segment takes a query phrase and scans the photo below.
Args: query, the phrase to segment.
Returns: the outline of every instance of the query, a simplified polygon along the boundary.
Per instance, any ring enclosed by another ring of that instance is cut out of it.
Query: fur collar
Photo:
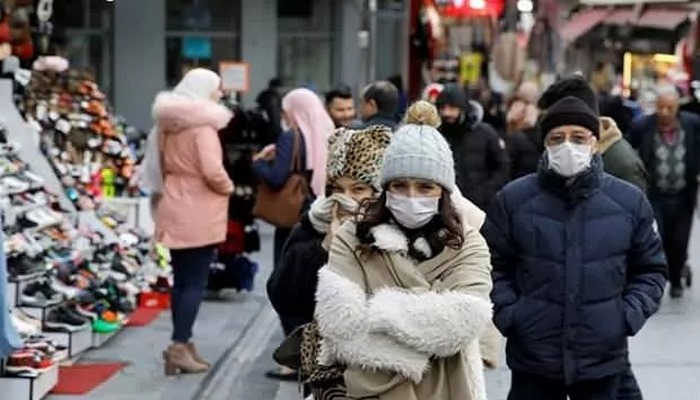
[[[373,246],[380,250],[391,252],[407,252],[409,249],[409,240],[399,227],[392,223],[384,223],[371,228],[370,232],[374,239]],[[475,205],[461,195],[461,193],[456,189],[451,196],[452,201],[465,226],[465,230],[472,228],[479,231],[485,218],[484,212]],[[424,248],[419,250],[424,253]]]
[[[606,117],[601,117],[601,126],[600,137],[598,143],[598,152],[601,154],[605,153],[611,146],[622,138],[622,134],[618,127],[613,119]]]
[[[153,107],[153,116],[159,128],[164,132],[178,132],[195,127],[204,126],[209,126],[217,130],[221,129],[226,126],[232,117],[232,113],[227,108],[212,101],[188,98],[171,92],[161,92],[156,97]]]

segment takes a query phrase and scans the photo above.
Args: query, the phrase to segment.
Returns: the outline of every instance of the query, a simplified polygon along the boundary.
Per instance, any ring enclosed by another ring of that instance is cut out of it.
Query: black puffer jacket
[[[511,181],[537,171],[538,165],[544,149],[542,142],[541,135],[537,126],[520,131],[512,132],[506,136],[506,144],[511,164]]]
[[[573,178],[564,178],[552,172],[543,156],[538,175],[532,174],[509,184],[499,193],[488,211],[482,233],[491,251],[494,285],[491,295],[494,306],[494,323],[508,339],[506,350],[508,366],[515,371],[532,373],[552,379],[563,380],[568,384],[601,378],[622,372],[627,362],[627,337],[635,335],[650,316],[658,310],[666,281],[667,268],[661,241],[657,232],[652,209],[642,192],[630,184],[604,173],[600,157],[596,155],[590,169]]]
[[[453,153],[457,178],[457,185],[464,196],[480,208],[485,210],[498,190],[507,183],[510,177],[509,168],[509,160],[504,141],[492,127],[480,121],[477,117],[478,110],[469,102],[463,90],[455,85],[448,85],[441,93],[437,100],[438,108],[445,104],[461,107],[464,111],[459,121],[451,124],[445,123],[440,127],[440,131],[449,143]]]
[[[315,230],[306,214],[293,229],[288,238],[281,255],[278,267],[274,269],[267,283],[267,293],[273,307],[278,314],[301,319],[304,323],[312,321],[315,307],[315,296],[318,279],[318,271],[327,263],[328,253],[321,245],[325,235]]]

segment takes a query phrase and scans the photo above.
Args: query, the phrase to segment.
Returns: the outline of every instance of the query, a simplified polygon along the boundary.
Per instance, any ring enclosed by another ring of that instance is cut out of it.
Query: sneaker
[[[20,302],[25,305],[43,307],[44,307],[62,302],[62,296],[46,281],[41,281],[39,282],[33,282],[24,289],[20,297]]]
[[[16,308],[11,311],[11,322],[20,336],[30,336],[39,334],[41,331],[41,322],[28,316]]]
[[[11,280],[22,280],[40,276],[42,274],[46,271],[43,264],[30,259],[26,256],[22,255],[15,257],[11,257],[7,259],[7,269],[10,276]]]
[[[45,356],[49,358],[54,362],[59,362],[67,359],[69,354],[67,346],[59,345],[55,343],[55,342],[40,335],[35,335],[24,340],[25,348],[33,349],[42,352]]]
[[[101,319],[97,319],[92,323],[92,328],[94,332],[103,334],[107,334],[115,332],[120,329],[121,325],[117,322],[108,322]]]
[[[52,361],[39,351],[26,348],[15,352],[10,355],[5,365],[5,369],[8,373],[24,375],[36,376],[49,369],[53,365]]]
[[[54,309],[50,311],[44,323],[47,330],[51,330],[65,332],[74,332],[82,330],[88,325],[87,319],[66,307],[62,306]]]

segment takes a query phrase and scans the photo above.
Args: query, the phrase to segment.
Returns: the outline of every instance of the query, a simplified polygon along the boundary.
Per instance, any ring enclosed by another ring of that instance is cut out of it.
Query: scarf
[[[334,194],[329,197],[319,197],[313,202],[308,213],[309,220],[316,231],[320,233],[327,233],[333,218],[333,210],[336,204],[344,211],[352,214],[356,214],[359,208],[359,204],[353,199],[343,194]]]
[[[282,108],[298,130],[304,135],[304,140],[306,153],[306,168],[312,171],[311,186],[315,195],[323,194],[325,187],[328,139],[334,130],[334,124],[327,112],[320,98],[309,89],[299,88],[291,91],[282,99]]]

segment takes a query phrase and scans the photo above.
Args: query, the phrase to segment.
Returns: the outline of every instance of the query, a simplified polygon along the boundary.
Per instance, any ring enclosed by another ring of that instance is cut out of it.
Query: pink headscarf
[[[327,112],[320,98],[311,90],[304,88],[298,88],[289,92],[282,100],[282,108],[288,118],[301,132],[304,136],[306,152],[306,164],[308,169],[312,170],[311,188],[317,196],[323,195],[325,188],[327,152],[327,143],[328,139],[335,129],[334,124]]]

